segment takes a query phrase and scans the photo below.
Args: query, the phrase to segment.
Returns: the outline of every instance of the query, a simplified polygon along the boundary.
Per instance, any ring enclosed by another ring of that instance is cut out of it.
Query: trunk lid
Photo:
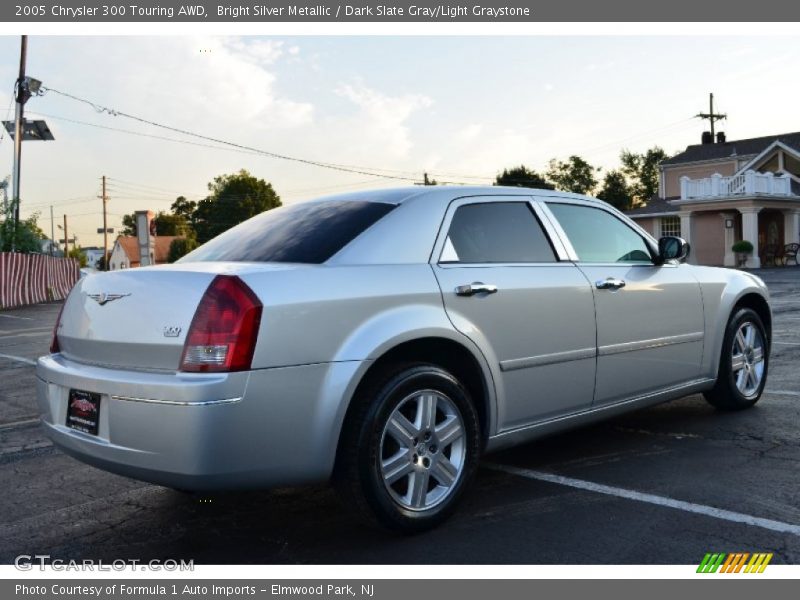
[[[282,265],[260,265],[237,263],[188,263],[100,273],[83,278],[75,286],[66,301],[57,334],[61,352],[66,358],[96,365],[134,369],[176,371],[179,367],[185,340],[199,303],[210,284],[218,274],[242,275],[248,272],[281,269]]]

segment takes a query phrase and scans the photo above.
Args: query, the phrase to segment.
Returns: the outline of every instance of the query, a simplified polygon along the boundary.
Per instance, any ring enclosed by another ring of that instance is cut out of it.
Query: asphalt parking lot
[[[457,515],[440,529],[420,536],[400,538],[365,528],[343,511],[332,491],[322,487],[195,497],[105,473],[63,455],[45,438],[38,423],[34,392],[34,358],[47,352],[59,304],[39,305],[0,313],[0,563],[11,563],[18,554],[47,554],[60,559],[194,559],[196,563],[424,563],[493,563],[698,564],[706,552],[773,552],[773,564],[800,564],[800,319],[800,267],[760,271],[771,290],[774,314],[774,343],[766,394],[754,409],[734,414],[717,413],[697,395],[487,457],[471,490]]]

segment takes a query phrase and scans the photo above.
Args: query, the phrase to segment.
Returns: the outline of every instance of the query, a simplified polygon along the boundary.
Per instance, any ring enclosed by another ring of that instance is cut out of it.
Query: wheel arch
[[[476,349],[469,348],[467,344],[455,339],[449,335],[426,335],[419,337],[400,341],[382,350],[378,357],[370,361],[367,367],[361,374],[352,392],[347,399],[347,406],[337,436],[337,456],[346,430],[348,420],[354,413],[355,400],[361,392],[392,365],[414,362],[424,362],[437,365],[451,373],[466,387],[477,411],[481,430],[482,443],[485,444],[495,426],[495,399],[494,380],[486,362]]]

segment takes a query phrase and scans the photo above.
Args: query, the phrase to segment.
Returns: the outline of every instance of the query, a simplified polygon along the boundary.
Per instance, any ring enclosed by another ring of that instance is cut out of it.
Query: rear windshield
[[[185,256],[179,262],[225,261],[246,262],[284,262],[320,264],[326,261],[369,227],[393,209],[396,205],[366,201],[327,201],[301,204],[269,210],[240,224],[211,240]]]

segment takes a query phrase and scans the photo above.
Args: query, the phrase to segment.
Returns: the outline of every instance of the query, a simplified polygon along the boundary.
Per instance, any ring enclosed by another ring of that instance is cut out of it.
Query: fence
[[[55,300],[64,299],[79,277],[79,268],[77,259],[57,258],[45,255],[35,254],[0,253],[0,309]]]

